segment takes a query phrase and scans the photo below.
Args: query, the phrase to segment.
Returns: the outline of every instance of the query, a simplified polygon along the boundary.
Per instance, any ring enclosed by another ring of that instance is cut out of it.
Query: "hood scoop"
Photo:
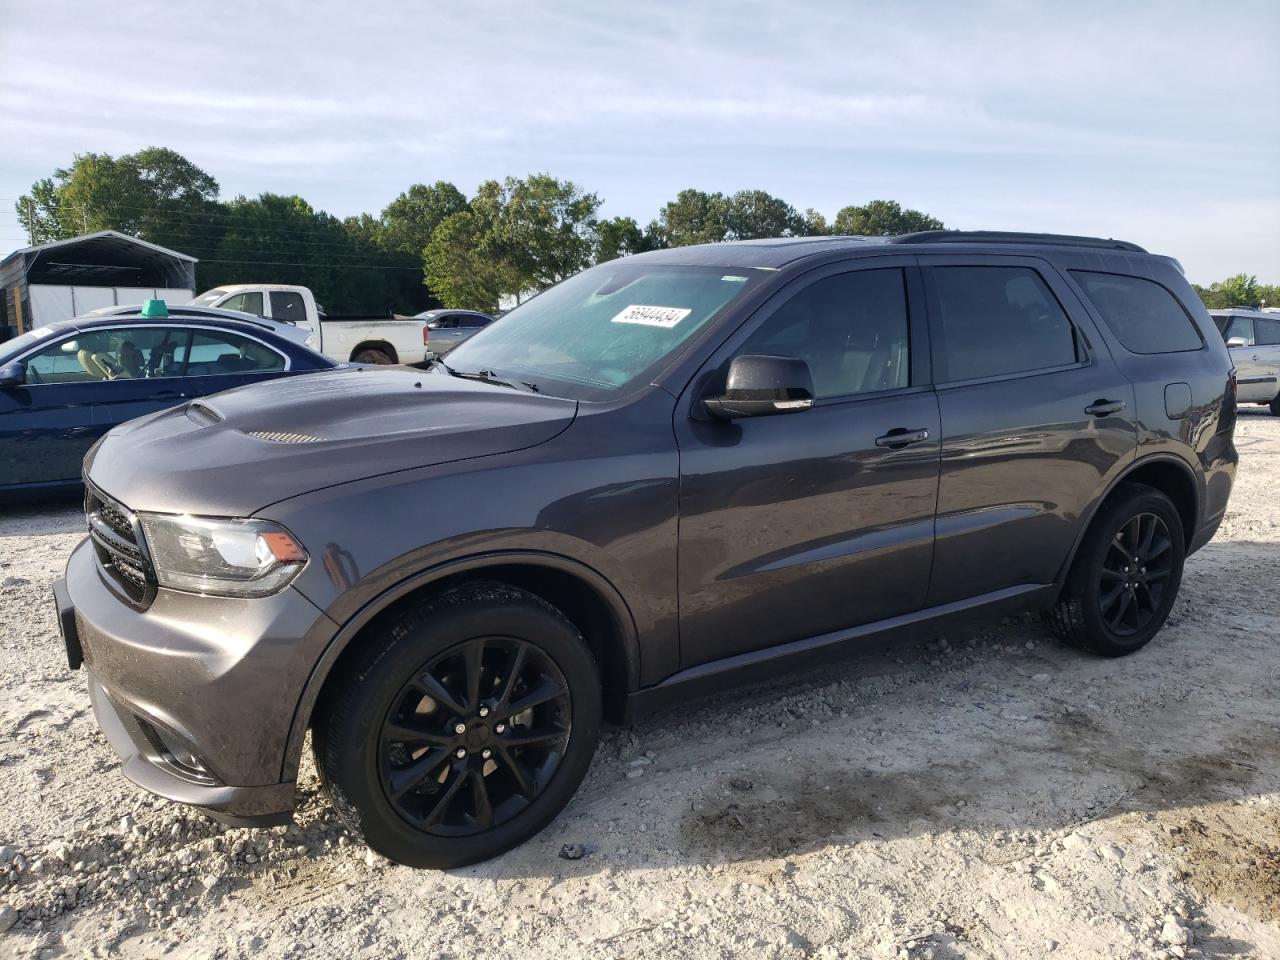
[[[293,444],[322,442],[322,438],[306,434],[275,431],[248,431],[247,435],[266,441],[278,443],[289,443]]]

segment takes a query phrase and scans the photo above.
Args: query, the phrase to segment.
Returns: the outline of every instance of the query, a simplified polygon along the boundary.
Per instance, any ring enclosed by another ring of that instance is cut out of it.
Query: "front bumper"
[[[297,703],[312,666],[314,646],[328,641],[335,626],[297,590],[288,588],[273,597],[254,599],[204,597],[162,590],[145,612],[130,606],[105,582],[88,539],[76,548],[54,593],[68,647],[69,661],[74,664],[73,648],[82,651],[92,705],[100,728],[123,761],[123,774],[136,785],[166,798],[198,807],[218,819],[239,825],[288,822],[294,803],[294,782],[282,780],[282,766]]]

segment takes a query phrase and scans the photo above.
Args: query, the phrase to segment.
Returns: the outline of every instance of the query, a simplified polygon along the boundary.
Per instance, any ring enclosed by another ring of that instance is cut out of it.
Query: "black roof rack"
[[[1113,239],[1041,233],[990,231],[934,230],[913,233],[886,238],[891,243],[913,244],[918,243],[982,243],[986,244],[1013,243],[1031,243],[1058,246],[1069,246],[1119,250],[1140,253],[1148,253],[1145,249],[1131,242]]]

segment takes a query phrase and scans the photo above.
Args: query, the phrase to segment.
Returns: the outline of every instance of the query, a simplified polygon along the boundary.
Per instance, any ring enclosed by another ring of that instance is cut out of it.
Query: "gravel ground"
[[[314,771],[304,770],[297,824],[265,831],[226,830],[184,809],[142,796],[119,776],[118,763],[92,722],[83,676],[66,671],[48,590],[83,528],[74,505],[23,508],[0,519],[0,957],[329,957],[712,958],[725,957],[1054,958],[1280,957],[1280,612],[1276,567],[1280,537],[1280,420],[1245,410],[1236,437],[1243,457],[1230,513],[1216,540],[1192,559],[1170,623],[1148,650],[1122,661],[1105,661],[1060,648],[1032,618],[1014,618],[974,633],[868,652],[835,668],[687,707],[605,735],[596,763],[569,809],[538,838],[496,861],[452,872],[413,871],[374,857],[350,839],[319,795]]]

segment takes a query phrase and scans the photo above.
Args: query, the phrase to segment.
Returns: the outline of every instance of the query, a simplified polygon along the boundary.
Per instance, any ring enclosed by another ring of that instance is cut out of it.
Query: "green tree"
[[[918,210],[904,209],[896,201],[874,200],[862,206],[852,205],[844,207],[837,213],[832,225],[832,233],[839,235],[885,236],[944,228],[942,221]]]
[[[831,233],[831,228],[825,216],[812,208],[807,208],[802,215],[802,221],[800,235],[807,236],[819,236]]]
[[[524,293],[541,290],[582,270],[593,261],[597,240],[595,214],[601,204],[598,196],[584,191],[572,181],[562,181],[542,172],[522,179],[507,178],[502,191],[503,201],[496,218],[497,233],[495,246],[501,250],[502,258],[514,266],[519,277],[517,288],[508,292],[520,299]]]
[[[377,240],[384,248],[420,257],[436,227],[450,216],[468,208],[467,199],[455,185],[445,181],[438,181],[432,185],[414,184],[383,209],[380,220],[382,230]]]
[[[423,276],[425,284],[446,307],[495,312],[503,296],[518,284],[518,273],[494,248],[494,228],[482,202],[478,208],[453,214],[437,226],[423,253]],[[496,181],[489,181],[488,185],[500,189]]]
[[[790,204],[761,190],[742,190],[729,197],[725,205],[724,219],[727,227],[726,236],[722,239],[735,240],[757,239],[800,235],[805,227],[805,220]]]
[[[668,246],[675,247],[695,244],[721,242],[729,235],[729,201],[722,193],[709,194],[692,188],[680,191],[675,199],[665,205],[660,212],[657,229]]]

